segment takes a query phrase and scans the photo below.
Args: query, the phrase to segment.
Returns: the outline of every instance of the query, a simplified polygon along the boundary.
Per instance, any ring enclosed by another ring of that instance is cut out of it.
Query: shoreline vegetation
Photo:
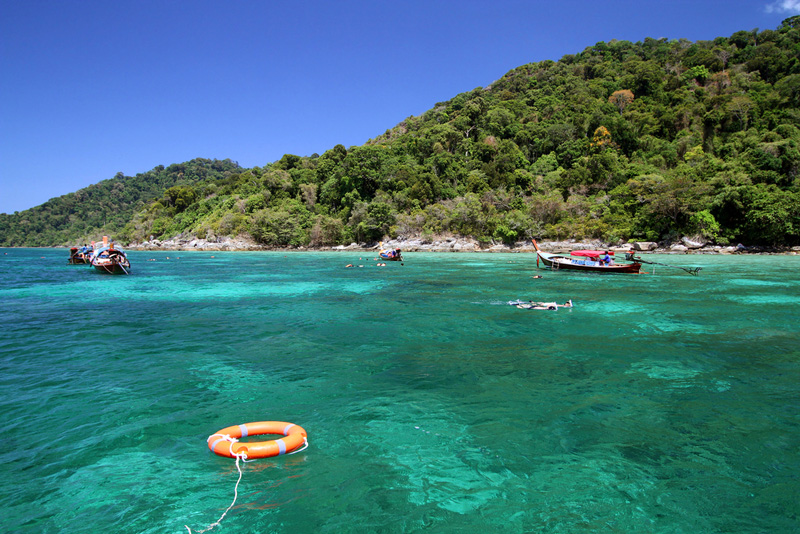
[[[302,251],[321,252],[325,251],[340,252],[354,251],[361,252],[378,251],[382,249],[400,249],[404,252],[479,253],[535,253],[536,249],[530,240],[517,242],[512,245],[504,243],[481,243],[472,238],[443,236],[436,238],[426,238],[418,237],[403,239],[391,239],[377,243],[352,243],[348,245],[283,247],[264,245],[245,237],[232,238],[224,237],[214,241],[202,239],[187,239],[175,238],[163,241],[156,239],[139,243],[130,243],[125,248],[129,250],[202,251]],[[611,245],[595,240],[537,241],[542,250],[551,253],[568,253],[573,250],[584,249],[607,250],[619,253],[627,252],[665,254],[780,254],[795,255],[800,254],[800,246],[788,247],[776,247],[746,246],[739,244],[735,246],[722,246],[705,243],[684,238],[681,242],[668,245],[637,241],[619,245]]]

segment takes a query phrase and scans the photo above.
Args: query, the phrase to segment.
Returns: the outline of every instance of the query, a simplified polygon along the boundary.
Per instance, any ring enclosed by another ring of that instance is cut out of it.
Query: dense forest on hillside
[[[472,236],[483,242],[513,242],[531,238],[597,238],[612,243],[634,239],[667,242],[690,235],[720,244],[797,245],[800,238],[800,17],[791,17],[775,30],[743,31],[711,41],[659,40],[600,42],[576,54],[520,66],[487,87],[462,93],[417,117],[411,117],[363,145],[348,148],[338,145],[319,156],[288,155],[262,167],[243,169],[230,162],[198,160],[165,169],[159,168],[134,178],[120,176],[16,215],[0,215],[0,245],[61,245],[108,232],[123,242],[179,236],[210,239],[247,234],[261,244],[277,246],[318,246],[379,240],[383,237],[453,235]],[[137,183],[124,202],[114,200]]]
[[[39,206],[12,215],[0,214],[0,246],[49,246],[84,243],[99,239],[100,235],[120,236],[135,214],[172,187],[189,186],[209,180],[221,179],[240,169],[237,164],[229,160],[196,159],[185,163],[156,167],[150,171],[129,177],[119,173],[114,177],[69,194],[54,198]]]

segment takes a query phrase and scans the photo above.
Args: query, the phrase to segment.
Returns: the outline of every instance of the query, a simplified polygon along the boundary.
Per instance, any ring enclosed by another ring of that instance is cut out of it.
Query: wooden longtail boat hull
[[[130,270],[130,263],[125,254],[120,248],[114,248],[113,244],[99,249],[92,255],[91,265],[99,272],[106,274],[129,274]]]
[[[118,262],[107,262],[101,263],[95,262],[91,265],[99,272],[106,274],[129,274],[130,268],[130,264],[123,265]]]
[[[381,260],[388,261],[403,261],[402,255],[399,249],[394,250],[379,250],[379,256]]]
[[[70,256],[67,264],[75,265],[76,264],[91,264],[91,256],[93,249],[86,246],[80,248],[76,247],[72,247],[70,250]]]
[[[542,253],[537,251],[538,258],[545,266],[553,270],[570,270],[587,271],[603,273],[639,273],[641,267],[640,263],[602,265],[589,265],[577,263],[567,257]]]
[[[546,267],[552,270],[571,270],[595,272],[608,274],[613,273],[630,273],[635,274],[639,273],[642,264],[637,262],[629,263],[605,265],[600,265],[596,262],[583,260],[573,259],[569,257],[555,254],[545,253],[541,251],[535,241],[533,241],[537,254],[537,267],[541,262]]]
[[[383,244],[381,241],[379,251],[379,256],[381,260],[388,261],[404,261],[400,249],[383,249]]]

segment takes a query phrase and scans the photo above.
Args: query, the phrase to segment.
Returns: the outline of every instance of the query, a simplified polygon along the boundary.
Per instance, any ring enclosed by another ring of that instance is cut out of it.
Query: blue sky
[[[466,0],[385,2],[359,0],[284,2],[255,1],[101,0],[5,0],[0,3],[0,212],[14,213],[121,173],[132,175],[198,157],[235,160],[245,167],[260,166],[277,160],[285,153],[300,155],[320,154],[337,144],[360,145],[399,123],[463,92],[486,86],[516,66],[576,53],[600,41],[654,38],[709,40],[741,30],[775,29],[784,18],[800,13],[800,0],[585,1]]]

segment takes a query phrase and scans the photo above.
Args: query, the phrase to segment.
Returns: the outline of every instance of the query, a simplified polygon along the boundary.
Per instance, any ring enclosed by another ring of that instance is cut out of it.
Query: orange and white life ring
[[[210,436],[207,441],[210,450],[218,455],[233,458],[241,456],[248,458],[265,458],[277,456],[295,451],[307,443],[307,432],[301,427],[292,423],[276,421],[261,421],[248,423],[227,427]],[[255,442],[239,442],[238,438],[257,435],[270,435],[284,435],[286,437],[274,440]]]

